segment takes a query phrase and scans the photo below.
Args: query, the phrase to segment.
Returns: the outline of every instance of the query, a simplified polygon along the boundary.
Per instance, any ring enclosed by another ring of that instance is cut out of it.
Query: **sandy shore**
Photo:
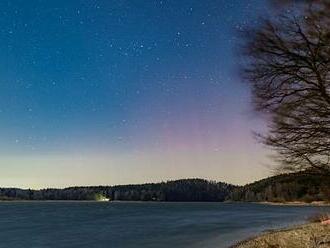
[[[249,239],[239,243],[231,248],[315,248],[330,248],[330,225],[323,225],[319,223],[312,223],[287,229],[283,229],[275,231],[268,232],[257,237]]]

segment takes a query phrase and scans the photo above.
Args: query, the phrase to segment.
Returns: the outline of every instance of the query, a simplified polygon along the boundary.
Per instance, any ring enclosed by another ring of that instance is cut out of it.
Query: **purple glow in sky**
[[[252,137],[252,131],[263,129],[263,123],[252,114],[248,87],[240,81],[237,72],[238,60],[236,54],[238,40],[237,31],[246,25],[255,25],[258,16],[268,10],[264,0],[244,1],[199,1],[195,0],[115,1],[96,0],[80,1],[29,1],[11,0],[1,1],[0,34],[0,48],[2,52],[0,59],[0,146],[1,150],[0,167],[1,186],[39,187],[62,187],[72,185],[120,184],[149,182],[180,178],[199,177],[241,184],[264,177],[268,172],[264,165],[267,161],[266,152]]]

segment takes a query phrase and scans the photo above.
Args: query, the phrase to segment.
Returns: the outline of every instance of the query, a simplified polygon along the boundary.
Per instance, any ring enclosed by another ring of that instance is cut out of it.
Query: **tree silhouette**
[[[245,60],[243,74],[252,87],[252,92],[256,110],[266,114],[269,121],[268,133],[260,136],[262,142],[276,151],[278,155],[277,159],[280,163],[278,168],[282,171],[298,171],[311,169],[323,174],[330,174],[330,14],[330,1],[324,1],[304,2],[293,10],[289,11],[282,15],[264,20],[260,26],[248,30],[246,34],[246,42],[243,48],[243,53]]]

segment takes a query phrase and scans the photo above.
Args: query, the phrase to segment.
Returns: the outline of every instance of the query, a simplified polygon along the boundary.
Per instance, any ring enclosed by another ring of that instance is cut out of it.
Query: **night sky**
[[[263,122],[253,114],[250,102],[249,89],[239,78],[237,68],[239,63],[236,52],[239,41],[238,31],[248,25],[255,25],[258,16],[267,11],[266,1],[190,0],[116,0],[60,0],[48,1],[2,0],[0,4],[0,153],[0,186],[13,186],[38,188],[83,185],[118,184],[152,182],[178,178],[199,177],[240,184],[253,181],[267,175],[267,151],[253,139],[252,132],[263,128]]]

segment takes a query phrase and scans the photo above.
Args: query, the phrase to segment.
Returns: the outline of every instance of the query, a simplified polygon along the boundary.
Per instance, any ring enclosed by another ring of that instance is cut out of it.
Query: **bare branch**
[[[275,19],[265,20],[262,26],[249,30],[243,53],[246,62],[244,66],[244,77],[251,85],[256,110],[265,113],[270,116],[269,130],[267,134],[258,136],[262,142],[276,151],[278,155],[277,159],[281,164],[280,168],[288,171],[307,170],[311,168],[322,173],[330,175],[330,14],[330,2],[325,0],[305,3],[305,8],[298,12],[294,10],[295,16],[288,14],[279,16]]]

